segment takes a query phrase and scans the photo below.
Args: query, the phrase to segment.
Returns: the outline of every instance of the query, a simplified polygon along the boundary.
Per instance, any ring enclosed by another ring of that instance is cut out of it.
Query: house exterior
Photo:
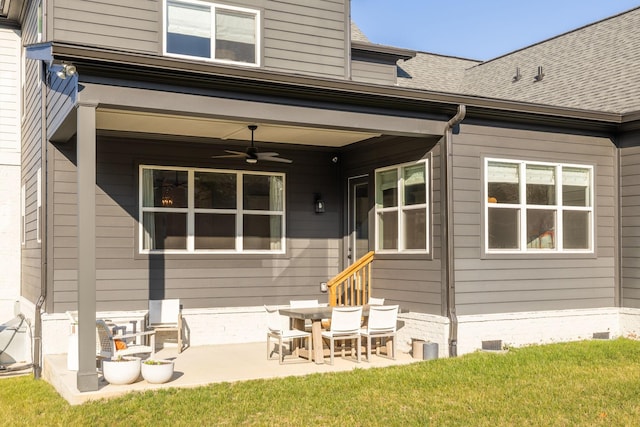
[[[20,297],[20,249],[21,245],[20,230],[18,219],[21,215],[20,160],[21,120],[21,104],[20,89],[21,85],[20,70],[21,66],[20,27],[16,24],[0,21],[0,98],[0,198],[2,202],[0,209],[0,239],[3,243],[0,247],[0,269],[3,273],[0,279],[0,313],[7,313],[0,321],[8,321],[14,312],[14,306]]]
[[[412,338],[438,342],[441,356],[464,354],[495,343],[513,345],[635,334],[638,327],[638,163],[640,159],[640,35],[640,8],[486,62],[447,57],[373,44],[351,24],[349,0],[296,1],[244,0],[217,2],[194,0],[145,0],[136,2],[85,0],[3,0],[16,13],[5,20],[19,26],[24,50],[21,179],[24,190],[24,242],[21,253],[21,309],[32,317],[37,339],[36,364],[43,354],[67,352],[68,310],[79,311],[79,390],[96,389],[93,316],[132,320],[143,317],[149,299],[180,298],[190,346],[264,340],[264,305],[288,304],[292,299],[327,298],[322,285],[368,251],[373,249],[373,294],[403,307],[400,347],[409,348]]]

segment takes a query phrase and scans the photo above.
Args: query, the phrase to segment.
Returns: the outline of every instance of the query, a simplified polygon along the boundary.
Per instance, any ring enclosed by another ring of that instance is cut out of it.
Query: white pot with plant
[[[158,384],[164,383],[170,380],[174,372],[174,362],[170,360],[154,359],[147,359],[141,363],[141,372],[144,379],[149,383]]]
[[[141,371],[141,359],[138,357],[119,357],[112,359],[105,359],[102,363],[102,369],[105,380],[111,384],[117,385],[130,384],[137,380]]]

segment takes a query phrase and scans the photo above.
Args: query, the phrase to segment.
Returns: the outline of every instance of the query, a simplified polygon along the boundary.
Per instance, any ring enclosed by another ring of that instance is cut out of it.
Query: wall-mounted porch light
[[[324,213],[325,211],[325,203],[322,199],[321,194],[317,193],[316,193],[314,197],[314,203],[315,213]]]
[[[67,77],[71,77],[77,73],[77,71],[76,67],[72,64],[67,63],[63,63],[60,69],[56,71],[56,75],[61,79],[66,79]]]

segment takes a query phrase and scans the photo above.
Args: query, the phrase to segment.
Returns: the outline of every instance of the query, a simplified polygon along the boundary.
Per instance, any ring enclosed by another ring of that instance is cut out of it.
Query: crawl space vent
[[[482,341],[482,350],[485,351],[498,351],[502,350],[502,340],[489,340],[487,341]]]

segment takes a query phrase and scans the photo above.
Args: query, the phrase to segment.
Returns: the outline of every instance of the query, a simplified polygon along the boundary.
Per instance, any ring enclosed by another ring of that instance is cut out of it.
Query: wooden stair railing
[[[371,265],[374,255],[374,251],[370,251],[336,276],[327,282],[329,294],[329,306],[348,306],[363,305],[367,303],[371,292]]]

